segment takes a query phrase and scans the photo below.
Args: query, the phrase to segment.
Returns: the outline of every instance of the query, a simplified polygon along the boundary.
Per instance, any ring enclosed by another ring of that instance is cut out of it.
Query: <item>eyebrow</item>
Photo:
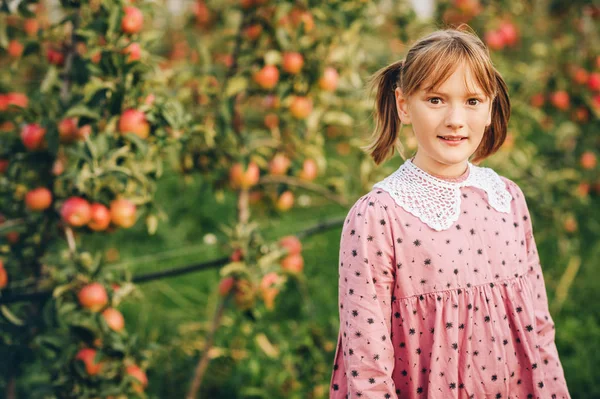
[[[474,97],[472,96],[479,97],[485,97],[485,95],[481,93],[477,92],[470,92],[466,93],[465,97]],[[444,96],[448,96],[448,94],[446,93],[434,91],[424,91],[428,94],[435,94]]]

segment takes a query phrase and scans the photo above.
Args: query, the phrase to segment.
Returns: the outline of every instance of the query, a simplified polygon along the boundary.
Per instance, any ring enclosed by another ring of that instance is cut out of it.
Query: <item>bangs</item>
[[[414,62],[422,67],[412,83],[409,92],[414,92],[422,88],[426,92],[435,91],[459,68],[466,68],[465,79],[465,87],[469,93],[475,93],[481,90],[488,98],[493,98],[497,90],[493,67],[489,61],[484,49],[476,47],[475,43],[469,43],[454,37],[454,40],[436,42],[431,44],[417,55]],[[474,82],[479,87],[472,87],[468,81]]]

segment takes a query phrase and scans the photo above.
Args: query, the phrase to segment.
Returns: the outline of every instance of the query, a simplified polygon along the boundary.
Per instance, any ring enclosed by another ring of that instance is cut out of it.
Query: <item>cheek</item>
[[[469,119],[471,127],[475,130],[477,131],[485,129],[485,125],[487,124],[488,118],[488,114],[485,112],[478,112],[472,114]]]

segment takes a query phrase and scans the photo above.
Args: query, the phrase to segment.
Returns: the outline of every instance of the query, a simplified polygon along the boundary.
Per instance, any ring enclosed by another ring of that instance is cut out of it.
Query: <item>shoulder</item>
[[[362,218],[366,220],[375,220],[383,224],[385,224],[380,220],[389,221],[389,215],[388,211],[391,204],[391,198],[387,192],[377,188],[373,188],[372,190],[366,193],[356,200],[349,210],[346,220],[346,223],[350,222],[350,218]]]
[[[522,212],[527,210],[527,203],[526,198],[520,186],[516,182],[509,178],[496,172],[496,171],[491,168],[487,167],[483,169],[488,169],[489,173],[495,174],[499,180],[503,183],[505,188],[512,197],[511,202],[511,207],[514,211],[516,208]]]
[[[501,180],[505,183],[506,188],[512,196],[514,201],[518,202],[525,201],[525,196],[520,186],[515,182],[506,176],[498,175]]]
[[[523,192],[517,183],[505,176],[498,173],[497,171],[490,167],[472,165],[480,172],[478,173],[487,177],[495,180],[501,183],[504,187],[511,195],[513,200],[516,201],[524,200],[524,196]]]

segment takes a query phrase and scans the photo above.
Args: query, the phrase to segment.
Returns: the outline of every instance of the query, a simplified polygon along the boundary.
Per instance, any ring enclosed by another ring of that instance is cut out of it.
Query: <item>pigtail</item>
[[[377,71],[370,79],[368,84],[371,93],[376,86],[377,91],[375,102],[375,122],[376,126],[368,145],[360,148],[365,151],[373,158],[377,166],[394,153],[395,147],[403,157],[403,147],[399,140],[397,140],[398,134],[401,124],[397,110],[394,90],[400,83],[404,60],[400,60]]]
[[[482,160],[498,151],[506,139],[508,124],[510,118],[511,108],[507,85],[498,71],[494,70],[497,89],[495,97],[492,104],[492,108],[491,123],[485,131],[482,141],[474,154],[472,162],[477,163]]]

